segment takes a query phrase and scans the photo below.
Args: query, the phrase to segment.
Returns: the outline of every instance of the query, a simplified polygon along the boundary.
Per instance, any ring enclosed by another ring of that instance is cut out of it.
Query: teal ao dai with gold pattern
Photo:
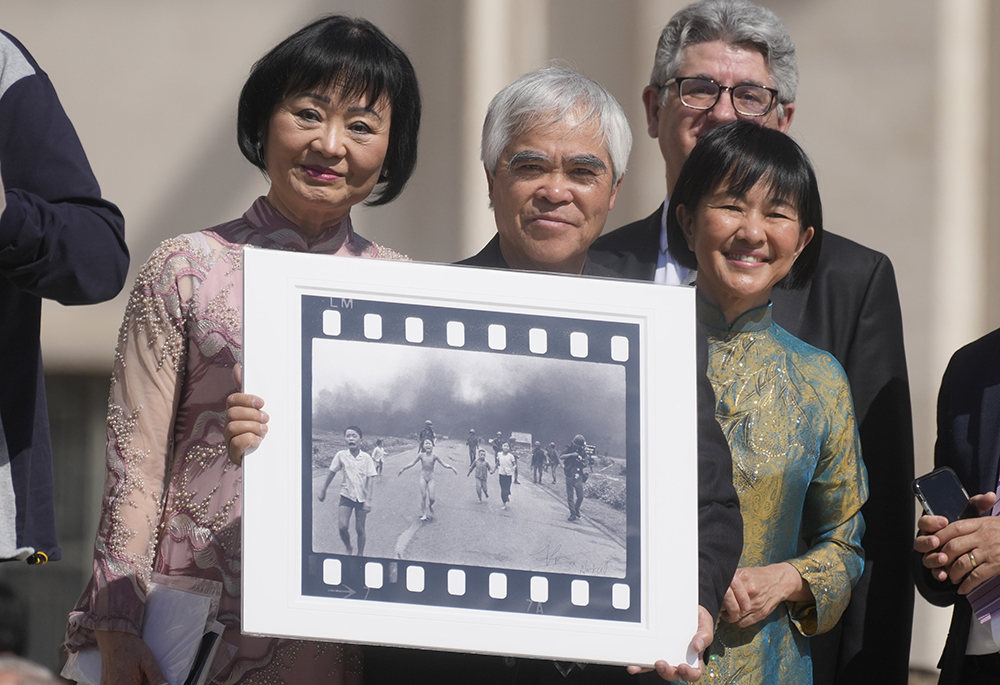
[[[807,580],[816,601],[807,603],[781,602],[769,617],[746,629],[720,620],[711,650],[716,656],[708,661],[701,682],[753,684],[812,683],[812,669],[808,636],[832,629],[845,609],[863,567],[862,537],[865,525],[860,510],[868,495],[867,474],[862,460],[850,388],[845,374],[834,357],[801,341],[772,322],[770,305],[748,311],[728,327],[723,314],[699,297],[698,318],[709,337],[709,377],[716,395],[718,418],[732,450],[734,485],[739,495],[744,525],[744,546],[739,567],[757,567],[787,561]],[[806,551],[800,554],[800,540],[805,541]]]

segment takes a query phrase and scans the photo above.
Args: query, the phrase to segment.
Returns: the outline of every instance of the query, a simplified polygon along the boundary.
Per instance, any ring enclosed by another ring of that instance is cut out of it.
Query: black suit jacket
[[[1000,462],[1000,330],[996,330],[959,350],[953,356],[944,375],[939,393],[937,411],[937,441],[935,447],[935,466],[948,466],[955,470],[967,491],[973,495],[996,490]],[[971,606],[965,598],[957,594],[956,586],[949,582],[939,583],[933,580],[920,562],[921,556],[913,552],[914,577],[921,593],[928,601],[939,606],[955,605],[947,642],[938,666],[942,669],[939,684],[949,685],[960,681],[972,615]]]
[[[742,550],[742,522],[737,495],[732,483],[732,461],[728,444],[715,418],[715,396],[707,376],[707,340],[699,328],[697,347],[698,456],[699,602],[715,617],[737,566]],[[644,682],[664,682],[652,673],[638,678],[628,674],[624,667],[592,664],[581,670],[575,666],[565,678],[551,661],[469,654],[373,647],[365,647],[365,685],[386,685],[404,680],[411,685],[501,685],[541,685],[551,683],[555,685],[634,685]],[[457,264],[491,268],[510,269],[500,251],[498,235],[494,237],[481,252]],[[599,265],[588,257],[582,275],[621,278],[620,274]],[[689,563],[682,551],[678,556],[678,563]]]
[[[900,309],[893,269],[888,257],[835,234],[824,232],[819,265],[808,286],[798,291],[775,289],[772,294],[774,320],[795,336],[834,355],[843,366],[851,384],[864,459],[869,473],[870,498],[862,510],[867,528],[863,543],[867,557],[864,572],[852,594],[852,601],[835,629],[811,640],[816,685],[874,682],[903,685],[907,684],[914,587],[900,570],[908,563],[914,522],[910,484],[913,477],[913,448],[912,423]],[[593,260],[628,277],[652,281],[659,252],[662,205],[652,215],[598,238],[591,250]],[[885,617],[892,617],[893,631],[884,631]]]
[[[488,244],[477,254],[455,263],[460,265],[507,270],[511,268],[507,263],[502,254],[499,239],[499,234],[495,234]],[[619,279],[623,276],[616,271],[601,265],[588,256],[581,274],[585,276],[602,277]]]

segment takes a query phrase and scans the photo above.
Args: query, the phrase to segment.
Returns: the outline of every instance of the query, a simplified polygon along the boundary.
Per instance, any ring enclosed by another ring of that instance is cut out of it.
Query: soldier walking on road
[[[589,456],[586,451],[586,445],[584,437],[578,434],[574,438],[573,443],[567,447],[564,453],[561,457],[563,461],[566,484],[567,498],[570,515],[568,521],[574,521],[580,518],[580,509],[584,496],[584,484],[589,476],[583,470],[591,465]]]
[[[422,444],[423,452],[418,452],[417,456],[408,464],[400,469],[398,475],[420,462],[421,466],[420,488],[421,494],[421,521],[429,520],[428,510],[431,516],[434,514],[433,505],[435,501],[435,490],[433,477],[435,463],[439,463],[457,475],[457,471],[450,465],[445,463],[433,454],[434,444],[430,439],[425,439]]]
[[[537,484],[542,483],[547,460],[546,454],[539,441],[535,441],[532,456],[531,464],[533,472],[533,482]]]
[[[475,463],[477,450],[480,443],[480,440],[476,434],[474,429],[469,429],[469,435],[466,442],[468,446],[470,461],[470,466]]]
[[[551,471],[552,480],[552,484],[556,484],[556,475],[560,462],[558,453],[556,449],[556,445],[554,442],[550,442],[549,446],[546,452],[549,467]]]
[[[418,453],[424,451],[424,445],[425,441],[430,440],[432,444],[436,444],[436,437],[433,429],[431,420],[426,420],[424,428],[421,431],[418,438]]]
[[[495,467],[499,466],[499,455],[503,448],[505,441],[501,432],[498,431],[495,438],[488,441],[494,450],[495,460]]]

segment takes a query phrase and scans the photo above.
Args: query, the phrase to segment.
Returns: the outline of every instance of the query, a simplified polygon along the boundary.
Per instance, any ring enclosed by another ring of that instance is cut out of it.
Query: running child
[[[371,456],[375,464],[378,475],[381,475],[383,467],[385,454],[385,450],[383,446],[383,438],[378,438],[377,440]]]
[[[331,462],[326,480],[318,496],[320,502],[324,501],[329,486],[337,473],[342,470],[344,474],[340,495],[338,516],[339,532],[349,555],[354,554],[349,531],[350,517],[354,512],[358,554],[363,556],[366,539],[365,527],[367,514],[371,509],[373,477],[377,475],[376,467],[370,455],[360,449],[362,430],[356,426],[348,426],[344,435],[349,449],[338,451]]]
[[[430,439],[425,439],[422,445],[423,452],[418,452],[413,461],[400,469],[398,476],[419,462],[421,466],[420,488],[421,492],[421,522],[429,519],[427,512],[433,515],[433,505],[435,501],[434,470],[435,463],[439,463],[457,475],[457,471],[450,465],[445,463],[433,454],[434,444]]]
[[[509,444],[505,441],[502,445],[502,451],[496,455],[497,463],[496,471],[498,475],[501,491],[502,509],[506,509],[510,499],[511,483],[517,481],[517,460],[515,455],[510,452]]]
[[[487,480],[488,475],[492,474],[494,470],[490,466],[486,460],[486,453],[485,449],[478,449],[478,456],[471,466],[467,475],[468,477],[474,470],[476,473],[476,485],[475,483],[476,492],[480,502],[483,502],[483,494],[489,499]]]

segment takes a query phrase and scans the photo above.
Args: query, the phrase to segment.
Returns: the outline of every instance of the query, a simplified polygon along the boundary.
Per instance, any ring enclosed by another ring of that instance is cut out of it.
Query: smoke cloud
[[[361,426],[366,435],[414,435],[431,419],[437,434],[464,439],[472,427],[481,438],[493,437],[500,430],[506,437],[512,431],[531,433],[535,440],[563,447],[579,432],[602,453],[624,456],[625,398],[625,370],[618,365],[483,352],[324,339],[313,342],[313,421],[316,428],[339,431],[353,422]]]

